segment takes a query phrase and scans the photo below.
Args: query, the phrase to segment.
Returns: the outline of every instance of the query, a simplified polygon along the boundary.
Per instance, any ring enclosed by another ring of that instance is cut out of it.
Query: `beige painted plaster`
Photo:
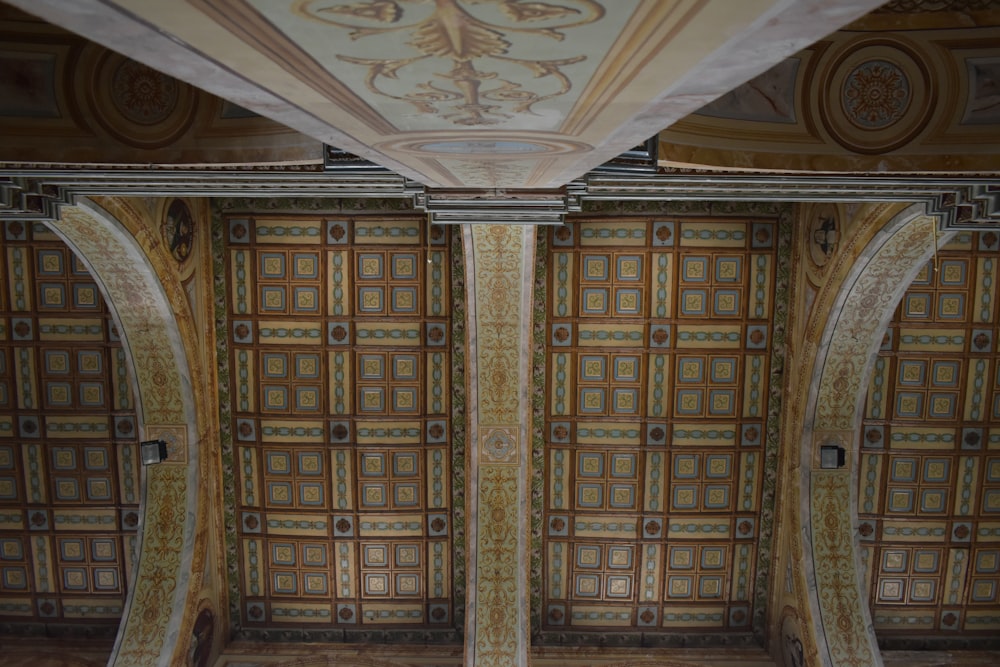
[[[210,443],[218,439],[216,417],[212,415],[206,368],[196,351],[204,341],[202,333],[195,328],[186,292],[176,278],[174,261],[167,252],[156,222],[144,214],[141,207],[122,199],[105,199],[100,201],[82,200],[77,206],[65,208],[53,228],[78,254],[94,276],[117,322],[128,358],[142,431],[146,439],[163,438],[169,442],[168,461],[143,469],[143,509],[140,530],[141,543],[139,561],[110,664],[130,667],[178,664],[186,653],[199,597],[205,561],[209,504],[218,477]]]
[[[807,624],[814,634],[804,640],[810,659],[824,665],[882,665],[860,576],[860,562],[855,525],[857,513],[856,452],[863,397],[881,335],[902,294],[920,267],[951,234],[936,234],[937,219],[924,214],[924,205],[913,205],[901,211],[898,207],[862,210],[861,223],[850,224],[852,235],[838,252],[827,283],[821,288],[805,330],[805,343],[797,373],[799,387],[808,391],[804,409],[789,419],[801,427],[788,430],[798,438],[798,446],[785,449],[799,455],[799,477],[800,539],[798,543],[804,565],[796,583],[806,591],[801,609],[813,621]],[[834,443],[847,449],[848,467],[837,470],[819,469],[819,446]]]

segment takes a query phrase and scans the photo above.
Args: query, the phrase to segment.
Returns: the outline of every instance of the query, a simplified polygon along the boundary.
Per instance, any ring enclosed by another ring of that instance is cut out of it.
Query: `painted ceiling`
[[[759,215],[584,218],[542,237],[549,251],[540,255],[536,327],[547,332],[537,348],[533,498],[532,623],[538,645],[596,644],[608,630],[621,634],[626,645],[664,641],[680,632],[699,645],[759,645],[768,590],[779,401],[769,387],[775,360],[775,316],[788,298],[775,273],[790,241],[779,210],[761,206]],[[331,641],[461,642],[465,608],[465,400],[462,265],[453,237],[419,217],[378,215],[328,216],[278,215],[237,210],[220,220],[226,281],[225,355],[229,365],[222,395],[224,422],[232,429],[230,537],[232,620],[243,639],[290,638]]]
[[[234,624],[247,636],[261,637],[261,629],[288,629],[326,639],[373,639],[373,630],[416,628],[440,640],[458,641],[455,568],[461,581],[462,544],[452,542],[462,531],[461,461],[453,456],[453,429],[462,412],[453,395],[453,319],[451,249],[440,227],[430,233],[422,217],[277,217],[249,213],[224,219],[228,327],[225,332],[230,382],[224,389],[222,409],[233,435],[232,463],[235,534],[229,533],[240,576],[233,583]]]
[[[893,3],[815,42],[660,133],[660,164],[725,168],[736,165],[746,169],[770,169],[863,172],[947,171],[952,172],[994,171],[1000,122],[996,82],[1000,73],[1000,14],[987,3],[922,3],[928,11],[908,13],[915,3]]]
[[[195,78],[198,86],[322,141],[357,154],[431,187],[487,189],[554,189],[643,142],[668,125],[879,4],[876,0],[854,0],[831,6],[787,0],[679,0],[668,2],[651,0],[526,2],[522,0],[238,0],[165,3],[146,0],[82,3],[69,12],[59,2],[14,0],[13,4],[184,81]],[[109,92],[133,116],[158,113],[164,96],[150,96],[121,78]],[[148,39],[135,40],[136,31],[148,33]]]
[[[138,429],[125,355],[108,311],[91,275],[63,242],[42,225],[6,221],[0,238],[2,334],[0,338],[0,618],[7,632],[55,637],[114,638],[125,602],[137,548],[140,492]]]
[[[545,440],[544,578],[541,611],[545,639],[593,644],[597,630],[651,634],[659,632],[700,633],[698,641],[736,644],[762,629],[770,556],[773,486],[764,483],[774,472],[780,399],[769,390],[784,351],[775,342],[777,313],[784,310],[788,287],[777,280],[778,255],[788,256],[790,239],[777,211],[763,213],[753,216],[672,216],[582,219],[551,233],[547,258]]]
[[[686,213],[591,215],[541,235],[536,306],[533,550],[531,577],[533,643],[542,646],[602,644],[611,632],[620,645],[758,646],[770,591],[780,391],[790,240],[787,213],[781,207],[720,205]],[[349,215],[310,215],[234,210],[216,221],[222,367],[220,404],[228,437],[225,508],[232,626],[243,639],[460,643],[464,619],[465,553],[463,264],[455,235],[427,226],[424,217],[375,210],[370,204]],[[961,233],[915,278],[886,333],[866,403],[859,471],[859,534],[876,630],[885,647],[910,647],[930,634],[953,648],[992,638],[1000,624],[998,546],[1000,360],[995,352],[997,235]],[[136,549],[138,473],[134,414],[123,351],[90,274],[45,227],[6,223],[2,240],[4,269],[0,467],[0,619],[6,633],[111,637],[117,626]]]
[[[784,207],[719,205],[686,212],[591,215],[540,236],[537,286],[532,501],[531,627],[534,645],[656,645],[759,646],[773,582],[774,497],[791,230]],[[237,639],[461,643],[465,609],[464,270],[457,233],[426,227],[424,217],[359,204],[352,215],[280,214],[253,204],[229,210],[215,221],[225,475],[230,617]],[[627,147],[645,135],[594,139],[594,151],[534,154],[529,162],[517,151],[564,146],[558,115],[572,116],[592,96],[612,111],[618,101],[582,82],[607,64],[574,59],[575,34],[614,50],[622,43],[598,29],[606,18],[621,32],[640,27],[593,2],[527,3],[420,2],[234,2],[191,4],[232,36],[239,71],[265,73],[272,93],[309,95],[302,106],[325,115],[323,140],[352,138],[338,119],[352,118],[364,150],[434,184],[519,187],[553,183],[611,146]],[[966,235],[946,247],[906,294],[880,351],[866,409],[860,465],[860,537],[875,628],[884,645],[910,647],[932,632],[954,646],[995,637],[1000,624],[999,518],[1000,359],[992,352],[998,335],[994,280],[997,238]],[[135,424],[122,349],[85,269],[44,228],[6,225],[2,239],[0,377],[0,616],[4,632],[114,634],[136,546],[137,478]],[[486,51],[497,25],[511,50],[527,40],[549,45],[550,65],[528,88],[514,81],[531,70],[509,53],[489,54],[495,77],[463,77],[453,34],[443,52],[385,39],[404,32],[427,46],[456,24]],[[184,37],[209,47],[204,17]],[[107,78],[129,69],[123,57],[113,67],[90,63]],[[101,101],[102,108],[140,115],[151,110]],[[328,51],[322,34],[338,30],[346,36]],[[708,3],[688,3],[691,16],[703,21]],[[159,11],[152,3],[134,2],[135,11]],[[380,51],[364,45],[381,34]]]

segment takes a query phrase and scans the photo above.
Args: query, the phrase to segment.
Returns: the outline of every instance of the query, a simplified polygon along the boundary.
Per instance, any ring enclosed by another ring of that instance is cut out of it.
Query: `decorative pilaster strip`
[[[428,291],[429,313],[433,316],[439,317],[445,315],[445,293],[443,277],[444,275],[444,253],[437,251],[428,251],[428,262],[430,265],[429,272]]]
[[[14,277],[10,288],[13,302],[13,309],[17,311],[25,311],[29,310],[30,300],[30,294],[25,282],[26,278],[25,259],[22,249],[16,246],[8,247],[8,261],[10,265],[10,274]]]
[[[872,630],[866,618],[866,601],[862,600],[856,556],[853,544],[852,513],[843,510],[850,506],[851,488],[851,471],[846,469],[816,470],[811,473],[811,532],[816,571],[817,596],[824,627],[830,629],[825,633],[831,662],[839,667],[869,667],[881,664]]]
[[[248,272],[247,268],[248,252],[241,250],[237,250],[232,252],[233,258],[233,277],[235,309],[235,313],[239,315],[247,314],[249,311],[248,295],[251,294],[248,284]]]
[[[143,610],[147,613],[130,613],[123,621],[124,627],[120,632],[120,643],[114,665],[143,665],[166,664],[178,639],[170,635],[171,614],[151,612],[172,608],[177,598],[177,587],[186,585],[189,575],[183,568],[184,549],[178,547],[186,542],[186,503],[182,500],[187,494],[188,474],[185,466],[160,464],[147,469],[146,491],[142,545],[140,555],[138,585],[129,602],[133,610]]]
[[[476,667],[524,667],[528,666],[529,602],[528,570],[531,544],[527,507],[530,488],[530,411],[533,262],[536,235],[532,227],[480,225],[468,228],[464,235],[468,297],[470,441],[469,461],[468,534],[470,538],[465,655],[465,664]]]

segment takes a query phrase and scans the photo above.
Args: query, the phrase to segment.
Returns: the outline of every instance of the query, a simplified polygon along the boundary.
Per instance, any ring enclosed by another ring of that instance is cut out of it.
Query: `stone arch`
[[[813,364],[801,440],[802,551],[810,605],[821,665],[882,666],[882,661],[861,582],[860,555],[855,528],[858,504],[855,462],[860,445],[859,432],[866,391],[883,332],[905,290],[939,245],[948,241],[955,232],[937,233],[938,221],[922,204],[915,204],[891,216],[873,234],[848,271],[839,280]],[[821,469],[819,448],[827,443],[846,449],[846,465],[841,469]]]
[[[142,512],[138,561],[109,665],[148,666],[177,664],[188,644],[193,614],[188,611],[195,609],[204,557],[204,536],[199,540],[199,510],[207,485],[202,482],[206,466],[199,466],[200,442],[207,422],[199,396],[203,392],[192,377],[200,377],[194,337],[190,315],[184,292],[178,282],[169,278],[169,260],[157,236],[149,228],[142,213],[125,200],[107,199],[99,203],[84,198],[75,206],[63,208],[59,220],[49,224],[87,266],[99,286],[118,327],[129,366],[143,440],[162,439],[169,443],[168,460],[142,469]]]

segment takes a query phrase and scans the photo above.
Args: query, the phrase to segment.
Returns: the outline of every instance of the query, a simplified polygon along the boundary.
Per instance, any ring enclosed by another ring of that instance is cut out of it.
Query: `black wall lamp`
[[[140,442],[140,457],[143,465],[149,465],[159,463],[165,460],[168,456],[167,447],[167,443],[163,440],[150,440]]]
[[[820,468],[825,469],[834,469],[844,467],[846,462],[846,453],[844,448],[836,445],[822,445],[820,448]]]

